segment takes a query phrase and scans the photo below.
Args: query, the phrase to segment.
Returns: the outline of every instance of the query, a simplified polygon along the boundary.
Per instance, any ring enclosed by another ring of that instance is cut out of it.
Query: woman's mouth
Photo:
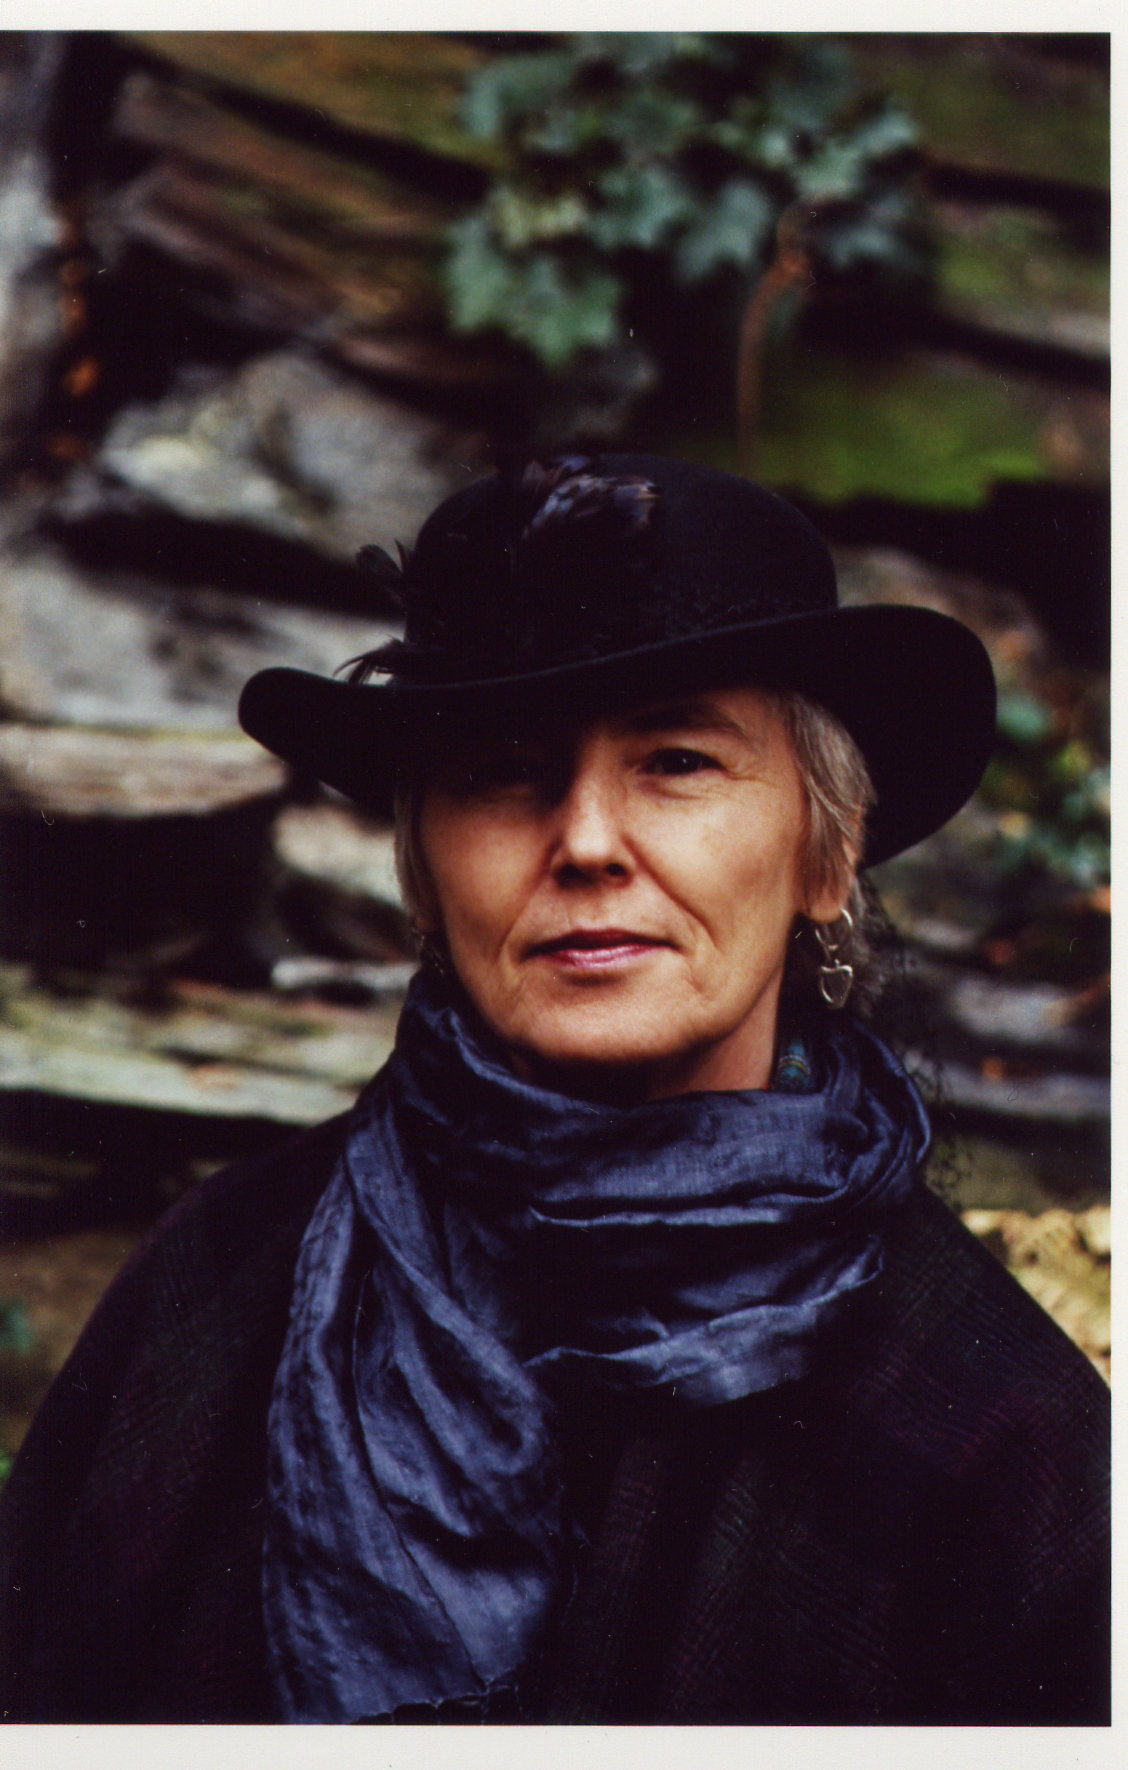
[[[575,929],[561,936],[536,943],[530,948],[529,956],[561,968],[577,971],[591,971],[633,961],[669,946],[669,942],[640,932],[620,929]]]

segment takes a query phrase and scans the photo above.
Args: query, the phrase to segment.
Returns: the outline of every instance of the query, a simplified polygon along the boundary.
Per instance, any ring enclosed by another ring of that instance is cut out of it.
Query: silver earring
[[[854,922],[850,911],[844,908],[833,925],[836,929],[841,921],[846,923],[845,931],[836,939],[824,924],[812,924],[824,961],[818,968],[818,987],[824,1002],[832,1009],[838,1010],[844,1007],[852,989],[854,978],[854,967],[838,958],[841,945],[853,932]]]

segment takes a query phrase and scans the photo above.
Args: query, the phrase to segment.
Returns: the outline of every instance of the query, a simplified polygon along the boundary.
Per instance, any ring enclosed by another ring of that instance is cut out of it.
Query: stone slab
[[[0,971],[0,1094],[29,1092],[156,1112],[301,1125],[314,1124],[350,1107],[359,1089],[391,1053],[396,1015],[393,1004],[360,1010],[319,1003],[290,1004],[260,994],[227,991],[215,986],[180,987],[163,1006],[147,1008],[97,995],[61,996],[33,986],[16,967]]]
[[[203,586],[178,587],[126,572],[81,571],[61,548],[35,539],[0,552],[0,713],[15,720],[97,725],[112,729],[145,727],[184,730],[236,730],[236,703],[244,682],[255,670],[278,664],[329,674],[348,658],[393,636],[395,625],[375,619],[291,606],[271,598],[236,595]]]
[[[290,349],[253,358],[229,379],[185,379],[156,404],[126,406],[111,422],[92,467],[108,486],[126,486],[144,502],[200,523],[242,524],[350,563],[361,546],[374,541],[389,548],[396,539],[410,545],[422,521],[446,494],[481,469],[478,459],[452,457],[450,429],[404,402],[377,395],[312,355]],[[86,474],[85,507],[97,509],[97,489]]]
[[[156,816],[205,815],[282,792],[288,776],[284,764],[243,735],[195,733],[130,733],[9,723],[0,725],[0,812],[42,816],[138,818]]]

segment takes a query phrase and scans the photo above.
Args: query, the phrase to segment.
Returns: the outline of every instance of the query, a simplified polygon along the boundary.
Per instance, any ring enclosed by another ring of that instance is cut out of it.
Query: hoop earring
[[[818,984],[820,995],[831,1010],[841,1010],[845,1005],[852,990],[854,979],[853,966],[840,960],[839,953],[842,942],[850,937],[854,928],[854,920],[849,910],[844,908],[833,925],[836,929],[842,921],[846,924],[845,932],[835,939],[824,924],[812,923],[815,937],[823,956],[823,962],[818,968]]]

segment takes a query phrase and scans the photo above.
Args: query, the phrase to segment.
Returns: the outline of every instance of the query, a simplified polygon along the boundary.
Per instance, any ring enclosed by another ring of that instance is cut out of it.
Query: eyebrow
[[[705,732],[712,731],[735,735],[747,743],[755,742],[754,734],[707,699],[692,699],[647,707],[627,716],[623,722],[625,729],[638,734],[658,733],[673,729]]]

